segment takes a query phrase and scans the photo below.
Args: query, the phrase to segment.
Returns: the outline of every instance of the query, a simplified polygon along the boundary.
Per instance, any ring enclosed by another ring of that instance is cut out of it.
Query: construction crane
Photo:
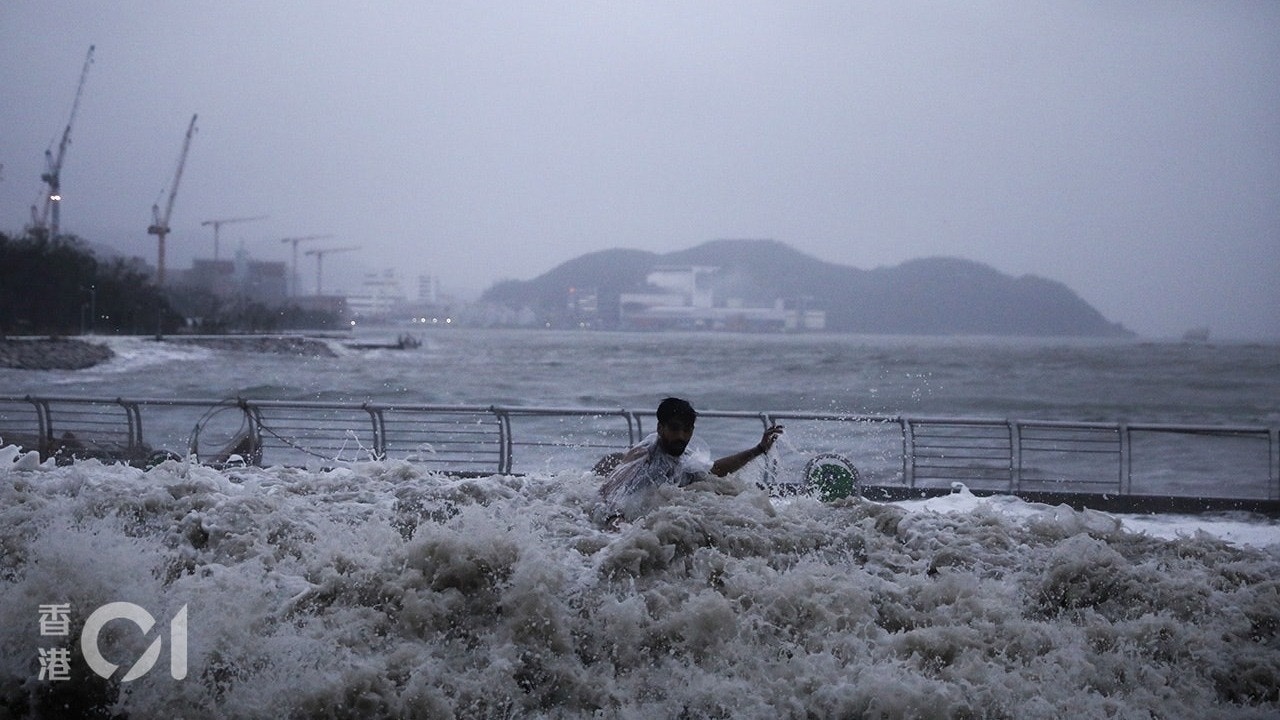
[[[290,292],[290,297],[295,297],[299,295],[298,260],[297,246],[300,242],[333,237],[329,234],[322,235],[313,235],[280,239],[282,243],[292,243],[292,262]]]
[[[158,236],[157,286],[163,287],[165,283],[165,239],[170,230],[169,222],[191,140],[196,128],[196,122],[197,116],[193,114],[186,133],[173,182],[169,189],[169,193],[163,216],[157,204],[153,204],[153,224],[148,227],[147,232]]]
[[[67,148],[70,144],[70,136],[72,127],[80,102],[88,71],[93,59],[94,47],[91,45],[87,53],[80,77],[68,122],[65,128],[55,156],[51,147],[45,151],[46,170],[41,176],[41,180],[47,185],[47,190],[44,194],[42,211],[32,206],[32,228],[39,232],[47,232],[50,239],[59,234],[61,193],[60,186],[60,175]]]
[[[322,259],[327,254],[359,250],[359,246],[347,246],[345,247],[314,249],[305,251],[305,255],[315,255],[317,263],[316,268],[316,296],[322,295]]]
[[[219,260],[220,251],[219,230],[222,225],[261,220],[267,219],[267,215],[259,215],[259,216],[225,219],[209,220],[201,222],[202,226],[212,226],[214,230],[214,260]]]

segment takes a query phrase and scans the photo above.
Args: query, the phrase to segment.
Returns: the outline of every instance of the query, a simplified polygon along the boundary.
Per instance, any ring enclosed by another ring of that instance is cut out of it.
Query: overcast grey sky
[[[200,116],[171,222],[169,268],[212,255],[212,231],[200,221],[268,214],[269,220],[222,227],[223,257],[241,243],[258,259],[288,259],[281,237],[331,233],[334,239],[300,246],[360,245],[364,251],[326,259],[326,290],[330,271],[394,267],[407,277],[437,273],[446,286],[483,289],[499,278],[530,279],[577,255],[619,246],[667,253],[718,238],[774,238],[826,261],[867,269],[938,254],[974,259],[1014,275],[1030,273],[1064,282],[1109,318],[1149,337],[1176,336],[1192,326],[1209,325],[1217,337],[1280,338],[1280,2],[855,2],[354,2],[6,0],[0,7],[0,164],[0,230],[19,231],[40,195],[44,151],[62,135],[87,49],[97,45],[63,170],[62,229],[155,261],[155,238],[146,234],[152,207],[171,180],[188,120]],[[299,268],[309,284],[314,264]]]

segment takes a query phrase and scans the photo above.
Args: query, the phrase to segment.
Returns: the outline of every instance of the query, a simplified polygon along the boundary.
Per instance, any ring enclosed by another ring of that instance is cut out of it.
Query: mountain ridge
[[[1110,321],[1063,283],[1031,274],[1013,277],[980,262],[949,256],[919,257],[894,266],[865,270],[820,260],[775,240],[712,240],[690,248],[666,253],[617,248],[593,252],[574,258],[529,281],[508,280],[496,284],[483,295],[483,301],[515,307],[528,307],[553,324],[565,321],[567,294],[596,294],[603,318],[617,305],[619,293],[645,291],[647,274],[656,267],[697,265],[717,268],[710,278],[718,296],[739,298],[749,304],[771,304],[777,300],[826,312],[826,331],[882,334],[1128,337],[1134,333]]]

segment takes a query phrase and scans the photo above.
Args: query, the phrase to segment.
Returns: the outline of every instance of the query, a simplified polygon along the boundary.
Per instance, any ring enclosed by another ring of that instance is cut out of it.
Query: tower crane
[[[316,270],[316,296],[322,295],[322,259],[327,254],[359,250],[361,248],[357,246],[347,246],[334,248],[314,249],[305,251],[305,255],[315,255],[317,263]]]
[[[225,224],[229,224],[261,220],[267,219],[267,215],[260,215],[258,216],[237,218],[209,220],[201,222],[202,226],[212,226],[214,230],[214,261],[218,260],[220,252],[219,233],[220,227]]]
[[[41,176],[41,180],[47,185],[47,190],[44,194],[42,211],[32,206],[33,228],[38,231],[47,231],[49,238],[57,237],[59,231],[61,194],[60,187],[60,174],[67,148],[70,144],[71,129],[76,115],[89,69],[93,59],[94,47],[92,44],[87,53],[80,77],[70,115],[55,156],[52,148],[45,150],[46,170]]]
[[[158,204],[153,204],[153,224],[148,227],[147,232],[158,236],[157,286],[163,287],[165,282],[165,239],[170,230],[169,222],[191,140],[196,128],[196,122],[197,116],[193,114],[186,133],[174,179],[170,189],[165,209],[162,216]]]
[[[281,239],[282,243],[292,243],[292,262],[290,292],[290,297],[295,297],[299,295],[298,260],[297,246],[300,242],[333,237],[329,234],[313,235],[298,237],[285,238]]]

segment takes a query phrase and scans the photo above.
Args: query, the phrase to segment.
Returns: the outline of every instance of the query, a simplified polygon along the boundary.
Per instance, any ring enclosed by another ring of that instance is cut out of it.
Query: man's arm
[[[752,448],[715,460],[710,470],[711,474],[722,477],[737,471],[746,465],[752,460],[767,453],[783,430],[783,426],[775,425],[764,431],[760,442]]]

